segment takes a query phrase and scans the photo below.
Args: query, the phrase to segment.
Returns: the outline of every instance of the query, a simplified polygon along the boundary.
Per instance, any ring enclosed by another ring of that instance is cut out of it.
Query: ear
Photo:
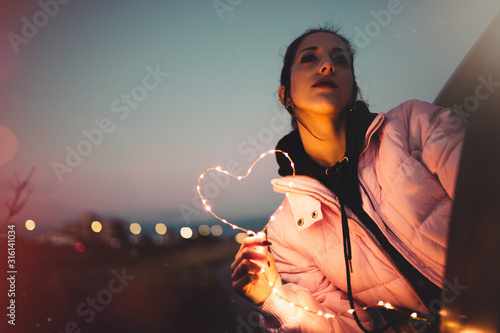
[[[282,84],[282,86],[280,86],[278,91],[279,99],[282,105],[285,106],[284,96],[285,94],[285,88]]]

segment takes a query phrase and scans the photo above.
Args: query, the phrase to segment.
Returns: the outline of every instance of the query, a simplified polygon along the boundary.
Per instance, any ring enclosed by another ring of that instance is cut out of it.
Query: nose
[[[324,60],[323,61],[320,67],[320,73],[323,74],[333,74],[335,70],[332,60],[328,57]]]

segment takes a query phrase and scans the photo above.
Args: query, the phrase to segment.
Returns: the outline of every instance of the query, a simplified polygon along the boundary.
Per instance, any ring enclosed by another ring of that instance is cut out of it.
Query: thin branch
[[[24,196],[24,198],[20,199],[29,183],[37,167],[33,166],[28,174],[24,180],[20,181],[16,173],[15,177],[17,184],[15,191],[14,197],[12,201],[5,201],[5,205],[6,205],[9,211],[1,226],[0,231],[3,231],[6,226],[10,220],[22,210],[27,203],[33,191],[29,190]]]

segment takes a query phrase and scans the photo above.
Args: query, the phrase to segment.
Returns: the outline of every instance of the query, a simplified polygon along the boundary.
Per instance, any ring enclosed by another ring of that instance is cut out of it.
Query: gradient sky
[[[245,172],[256,155],[274,147],[279,138],[289,131],[289,120],[277,99],[282,57],[287,44],[306,29],[327,23],[336,23],[357,48],[356,75],[364,97],[374,112],[384,112],[406,100],[414,98],[432,102],[461,60],[500,9],[498,0],[354,1],[229,0],[155,1],[72,1],[54,8],[55,0],[27,1],[0,5],[0,199],[2,203],[12,197],[16,174],[23,178],[34,165],[37,169],[29,186],[33,193],[27,205],[13,221],[32,219],[40,226],[60,226],[64,220],[76,218],[83,211],[91,210],[106,216],[120,217],[133,222],[155,222],[195,224],[203,220],[216,221],[200,209],[194,190],[199,175],[207,168],[218,165]],[[232,219],[270,214],[283,197],[273,194],[269,181],[278,175],[273,156],[267,158],[248,182],[229,187],[223,178],[206,178],[215,200],[212,205],[219,214]],[[76,150],[78,146],[89,154],[80,161],[74,160],[71,172],[56,174],[53,163],[67,166],[67,147]],[[85,132],[92,133],[96,144],[85,144]],[[0,206],[0,219],[7,215],[6,206]],[[135,95],[139,100],[126,102],[126,96]],[[46,4],[50,15],[44,14],[40,3]],[[39,26],[36,31],[28,29],[35,21]],[[368,30],[368,39],[358,32]],[[390,18],[383,14],[393,10]],[[102,137],[95,133],[100,127]]]

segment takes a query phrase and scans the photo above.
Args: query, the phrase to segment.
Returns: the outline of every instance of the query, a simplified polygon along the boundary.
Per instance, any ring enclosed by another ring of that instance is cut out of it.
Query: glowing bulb
[[[350,314],[354,313],[354,309],[349,309],[347,312]]]
[[[274,283],[273,282],[269,282],[269,286],[273,287],[274,285]]]
[[[384,302],[383,301],[379,301],[378,304],[380,306],[384,306]]]
[[[181,236],[185,239],[188,239],[192,237],[193,236],[193,232],[191,228],[187,227],[182,227],[180,231]]]
[[[167,226],[163,223],[157,223],[155,227],[155,231],[160,235],[164,235],[167,231]]]
[[[221,171],[221,167],[219,166],[218,165],[215,169],[218,171]]]
[[[35,226],[35,222],[32,220],[30,219],[26,221],[25,224],[26,229],[30,231],[34,230],[36,225]]]
[[[393,308],[391,304],[389,303],[387,303],[383,306],[388,309],[392,309]]]
[[[130,226],[130,230],[132,234],[136,235],[140,234],[141,230],[141,228],[140,224],[136,223],[132,223]]]
[[[292,308],[294,307],[294,303],[290,302],[289,306]]]
[[[205,206],[205,208],[207,211],[211,211],[211,207],[209,206]]]
[[[240,180],[242,179],[242,176],[238,176],[237,179]]]
[[[260,158],[261,158],[265,157],[266,153],[262,153],[260,156]]]
[[[309,309],[307,305],[306,307],[305,305],[304,310],[308,311]]]
[[[326,315],[325,313],[325,318],[330,318],[334,316],[332,315],[327,313]]]
[[[416,312],[413,312],[411,315],[412,318],[417,318],[417,316],[418,316]]]
[[[317,314],[321,316],[323,315],[323,312],[322,311],[318,311]]]
[[[270,221],[274,221],[276,217],[277,216],[273,215],[270,217]]]
[[[75,249],[79,252],[81,253],[85,251],[85,246],[83,242],[77,242],[75,245]]]
[[[201,236],[208,236],[210,233],[210,227],[207,225],[201,225],[198,227],[198,231]]]
[[[93,221],[91,224],[91,228],[95,233],[99,233],[102,229],[102,224],[98,221]]]
[[[239,233],[235,235],[235,241],[240,244],[242,244],[247,237],[248,237],[246,233]]]
[[[221,226],[219,225],[214,225],[211,227],[211,231],[212,235],[217,237],[222,235],[223,231]]]
[[[265,272],[265,269],[263,268],[261,268],[260,272],[263,273]]]

